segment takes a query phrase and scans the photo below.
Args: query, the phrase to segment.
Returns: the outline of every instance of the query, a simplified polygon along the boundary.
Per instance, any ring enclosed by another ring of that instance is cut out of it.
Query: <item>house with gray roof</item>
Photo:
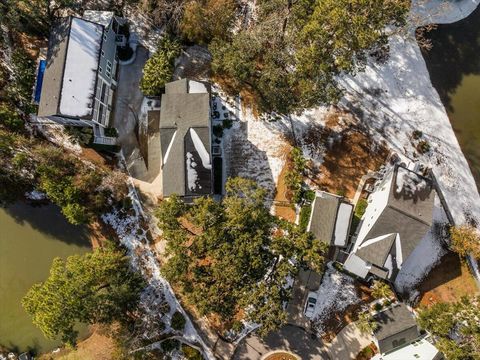
[[[416,359],[431,360],[441,360],[443,356],[429,340],[426,336],[421,334],[417,325],[415,317],[411,310],[404,304],[400,303],[392,306],[374,315],[373,319],[376,323],[377,327],[374,332],[374,342],[380,352],[372,359],[379,360],[412,360]]]
[[[38,105],[38,111],[37,118],[39,122],[56,122],[64,125],[93,127],[96,137],[100,138],[104,136],[103,129],[110,126],[110,115],[112,111],[113,94],[117,85],[117,68],[118,64],[117,49],[117,43],[124,41],[123,35],[119,35],[120,27],[125,20],[114,16],[113,12],[86,11],[83,18],[72,16],[59,19],[51,31],[46,62]]]
[[[209,84],[187,79],[182,79],[166,84],[165,91],[161,98],[161,104],[158,120],[159,161],[161,180],[162,193],[165,198],[175,194],[183,197],[187,200],[194,197],[213,194],[212,178],[210,106],[210,89]],[[153,166],[151,156],[149,156],[149,166]],[[155,127],[154,123],[148,126]],[[153,152],[151,147],[148,152]]]
[[[432,180],[397,164],[375,185],[375,189],[368,199],[368,205],[359,227],[358,233],[354,241],[353,248],[344,264],[345,269],[358,276],[365,279],[371,276],[375,276],[393,282],[403,264],[432,226],[434,202],[436,194]]]
[[[347,247],[350,225],[353,213],[353,205],[346,201],[343,197],[322,191],[318,191],[312,204],[312,209],[307,229],[313,233],[317,239],[325,242],[330,245],[329,257],[335,261],[341,249]]]

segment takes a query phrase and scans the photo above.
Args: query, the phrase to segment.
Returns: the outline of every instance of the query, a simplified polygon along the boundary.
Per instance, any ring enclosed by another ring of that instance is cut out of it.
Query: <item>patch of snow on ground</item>
[[[318,297],[313,317],[315,324],[315,326],[321,333],[324,329],[325,321],[329,320],[332,315],[336,313],[344,310],[350,305],[357,303],[361,301],[357,294],[357,291],[354,285],[354,279],[342,273],[337,271],[330,266],[329,265],[323,277],[320,287],[317,292]]]
[[[396,289],[401,293],[406,294],[412,292],[415,288],[440,261],[441,257],[447,253],[447,249],[442,244],[437,232],[439,224],[443,224],[448,223],[447,217],[437,196],[435,200],[433,215],[433,224],[431,228],[423,238],[419,244],[409,256],[403,264],[401,269],[397,276],[394,284]]]
[[[26,191],[25,196],[27,199],[34,200],[44,200],[48,197],[44,193],[37,190],[32,190],[34,191],[27,192]]]
[[[419,157],[421,161],[431,166],[450,210],[457,224],[465,223],[469,216],[480,220],[480,198],[472,174],[454,133],[446,112],[437,92],[432,86],[426,65],[413,35],[409,37],[394,35],[389,38],[390,56],[386,64],[380,64],[370,61],[364,72],[360,72],[355,76],[342,76],[339,80],[346,90],[346,95],[342,101],[343,106],[363,113],[363,122],[373,130],[377,130],[376,135],[379,140],[384,139],[392,149],[411,158],[416,150],[409,139],[414,130],[422,131],[423,137],[431,146],[431,151]],[[456,21],[467,15],[466,9],[473,11],[480,0],[462,0],[455,2],[455,6],[446,12],[439,11],[431,18],[444,22]],[[411,11],[413,18],[418,10],[423,17],[425,9],[441,10],[442,1],[430,0],[420,6],[416,2]]]
[[[57,145],[73,152],[77,154],[81,154],[82,150],[81,146],[77,143],[74,143],[68,134],[65,133],[65,127],[59,124],[44,124],[40,122],[34,122],[36,125],[36,129],[49,141]]]
[[[92,111],[93,96],[95,88],[99,54],[102,42],[103,26],[77,18],[72,18],[69,41],[64,70],[62,90],[59,109],[61,114],[70,116],[81,117],[90,115]]]
[[[121,243],[126,247],[130,256],[132,267],[137,270],[141,271],[148,283],[148,285],[141,296],[140,305],[148,315],[146,321],[153,324],[160,318],[167,324],[164,332],[168,332],[172,329],[169,325],[174,312],[179,311],[186,317],[186,323],[182,338],[187,342],[192,343],[196,343],[201,345],[208,359],[215,359],[209,348],[205,344],[197,332],[188,316],[185,312],[176,298],[168,282],[161,276],[158,262],[155,255],[149,245],[145,230],[141,226],[144,218],[144,214],[137,194],[132,181],[128,183],[130,191],[129,196],[132,200],[134,212],[134,215],[128,215],[117,210],[103,215],[102,220],[113,228],[117,234]],[[169,306],[169,310],[167,314],[162,315],[162,306],[166,301]],[[158,330],[154,327],[153,331]]]

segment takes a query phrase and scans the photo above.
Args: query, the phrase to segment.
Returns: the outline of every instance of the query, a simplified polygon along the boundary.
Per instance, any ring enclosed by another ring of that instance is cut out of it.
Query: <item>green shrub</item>
[[[346,191],[345,189],[341,189],[336,192],[336,193],[338,196],[345,197],[346,195]]]
[[[359,199],[355,207],[355,215],[357,215],[360,219],[364,214],[368,205],[368,201],[366,199],[360,198],[362,199]]]
[[[302,230],[306,230],[309,222],[312,209],[312,206],[310,205],[306,205],[301,208],[300,215],[299,225]]]
[[[312,190],[308,190],[304,192],[304,196],[303,196],[305,200],[309,202],[313,202],[316,196],[316,192]]]
[[[185,344],[182,345],[182,350],[183,354],[187,360],[202,360],[204,359],[200,352],[196,349],[192,347]]]
[[[165,84],[172,80],[174,69],[174,63],[177,56],[179,56],[181,49],[180,43],[171,37],[165,35],[160,42],[158,49],[147,62],[143,70],[143,76],[140,82],[140,88],[144,95],[149,96],[157,96],[161,94]]]
[[[93,128],[89,127],[85,127],[67,126],[66,128],[65,126],[65,131],[68,135],[74,139],[74,141],[85,147],[91,144],[93,140]]]
[[[429,143],[425,140],[423,140],[419,142],[417,146],[417,150],[422,154],[424,154],[430,151],[431,147]]]
[[[170,338],[165,340],[161,343],[161,346],[164,352],[167,353],[171,352],[179,348],[180,343],[179,341],[175,339]]]
[[[105,136],[110,137],[118,137],[118,132],[115,128],[111,127],[107,128],[105,128],[104,131]]]
[[[383,305],[379,302],[378,302],[374,305],[374,309],[377,311],[379,311],[383,309]]]
[[[186,320],[184,316],[181,312],[177,311],[176,310],[172,317],[171,323],[171,327],[176,330],[180,331],[184,331],[183,330],[185,326]]]
[[[5,103],[0,103],[0,124],[4,125],[7,128],[13,131],[19,131],[23,129],[24,123],[22,119],[18,113],[10,106]]]
[[[22,152],[19,152],[15,154],[12,160],[12,163],[15,168],[20,170],[21,169],[25,168],[28,163],[29,158],[26,154]]]
[[[414,130],[412,134],[413,139],[417,140],[421,138],[423,136],[423,132],[419,130]]]
[[[229,119],[225,119],[223,122],[223,126],[225,129],[229,129],[231,128],[233,124],[233,120]]]
[[[220,137],[219,138],[223,136],[223,126],[219,124],[213,126],[213,133],[216,137]]]

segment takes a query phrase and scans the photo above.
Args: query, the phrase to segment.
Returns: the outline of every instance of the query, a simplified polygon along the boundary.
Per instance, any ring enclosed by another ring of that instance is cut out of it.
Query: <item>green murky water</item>
[[[85,253],[90,250],[87,228],[69,224],[65,219],[58,208],[52,205],[33,207],[25,203],[19,202],[6,208],[0,208],[0,344],[9,349],[19,351],[32,350],[38,352],[51,350],[60,344],[58,341],[47,340],[38,329],[32,323],[30,318],[23,309],[20,302],[22,297],[33,284],[46,279],[53,258],[58,257],[65,258],[73,254]]]
[[[429,33],[428,37],[432,40],[433,49],[423,53],[434,86],[437,90],[446,109],[457,138],[469,164],[476,181],[477,186],[480,190],[480,5],[473,13],[466,18],[453,24],[439,25],[437,29]]]

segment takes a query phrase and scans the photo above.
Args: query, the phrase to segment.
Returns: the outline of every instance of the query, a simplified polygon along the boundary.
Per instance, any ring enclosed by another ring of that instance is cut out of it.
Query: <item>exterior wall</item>
[[[97,76],[97,83],[94,106],[94,111],[93,120],[102,126],[107,127],[109,126],[110,114],[112,110],[113,97],[114,89],[117,83],[116,75],[118,66],[117,49],[115,38],[117,34],[112,27],[113,23],[116,21],[115,16],[109,26],[104,29],[103,39]]]

